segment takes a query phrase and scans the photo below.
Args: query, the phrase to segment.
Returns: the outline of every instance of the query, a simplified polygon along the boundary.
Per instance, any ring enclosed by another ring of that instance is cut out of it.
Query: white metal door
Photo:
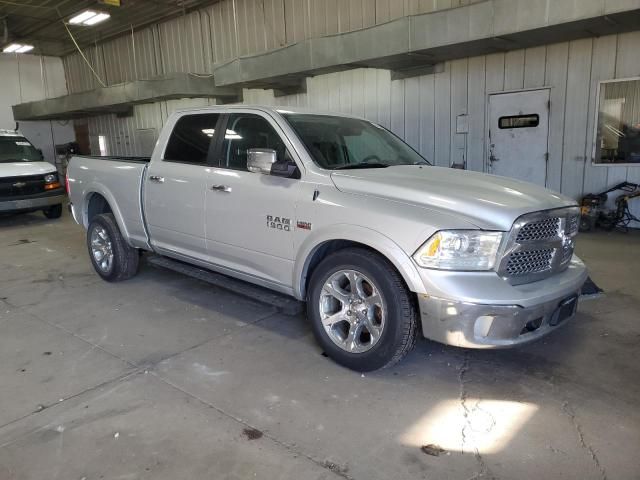
[[[548,156],[549,110],[549,89],[536,90],[489,95],[489,132],[488,165],[489,173],[518,179],[545,186]]]

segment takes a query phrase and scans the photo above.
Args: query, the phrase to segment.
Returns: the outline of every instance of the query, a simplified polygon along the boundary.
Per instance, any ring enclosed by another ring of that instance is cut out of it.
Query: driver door
[[[233,113],[226,116],[225,134],[217,151],[217,165],[207,175],[206,208],[206,238],[208,251],[212,261],[222,266],[272,285],[291,287],[294,259],[294,229],[296,205],[300,190],[300,180],[249,172],[247,168],[247,150],[254,148],[265,148],[277,150],[278,160],[284,160],[292,150],[286,141],[278,125],[271,119],[257,113]]]

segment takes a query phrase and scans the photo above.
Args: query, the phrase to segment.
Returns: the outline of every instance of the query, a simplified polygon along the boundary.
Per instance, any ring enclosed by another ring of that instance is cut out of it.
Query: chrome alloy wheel
[[[111,270],[114,257],[111,240],[106,230],[101,225],[95,225],[91,232],[90,240],[91,252],[96,264],[102,272],[107,273]]]
[[[324,329],[334,343],[343,350],[350,353],[363,353],[373,348],[380,339],[384,328],[387,314],[387,309],[376,285],[368,278],[360,272],[353,270],[339,270],[331,275],[324,284],[319,299],[319,312]]]

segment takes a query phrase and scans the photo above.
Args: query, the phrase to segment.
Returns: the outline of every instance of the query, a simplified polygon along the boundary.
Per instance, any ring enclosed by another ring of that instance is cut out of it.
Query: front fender
[[[306,296],[306,288],[309,265],[313,256],[322,245],[329,241],[342,240],[357,242],[377,251],[393,264],[402,277],[410,290],[417,293],[426,293],[415,263],[397,244],[388,237],[374,230],[365,227],[347,224],[333,224],[314,232],[306,238],[300,246],[295,262],[293,283],[295,296],[302,301]]]

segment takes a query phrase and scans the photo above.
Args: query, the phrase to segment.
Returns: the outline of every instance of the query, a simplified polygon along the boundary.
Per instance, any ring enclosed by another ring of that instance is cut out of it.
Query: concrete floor
[[[169,272],[143,265],[137,278],[118,284],[106,284],[93,273],[84,244],[84,232],[66,216],[51,222],[39,214],[0,218],[0,479],[330,479],[334,478],[375,479],[640,479],[640,381],[638,354],[640,343],[640,234],[582,234],[577,250],[590,267],[594,280],[608,292],[604,298],[581,303],[577,319],[538,343],[520,349],[500,351],[465,351],[422,340],[406,361],[391,369],[362,376],[337,366],[321,354],[303,317],[287,317],[259,303]],[[426,455],[420,448],[431,443],[446,450],[438,456]]]

